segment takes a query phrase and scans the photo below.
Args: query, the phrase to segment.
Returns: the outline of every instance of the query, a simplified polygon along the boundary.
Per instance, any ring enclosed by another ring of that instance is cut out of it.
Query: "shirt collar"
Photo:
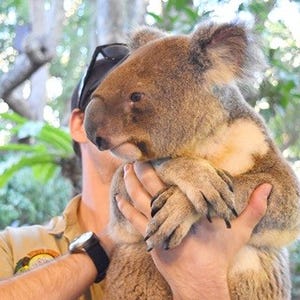
[[[82,230],[79,225],[78,220],[77,213],[78,215],[78,210],[81,199],[81,195],[80,194],[76,196],[68,203],[68,204],[65,209],[62,216],[57,216],[51,219],[47,226],[48,228],[48,233],[59,237],[64,236],[70,241],[74,239],[77,236],[82,233]]]

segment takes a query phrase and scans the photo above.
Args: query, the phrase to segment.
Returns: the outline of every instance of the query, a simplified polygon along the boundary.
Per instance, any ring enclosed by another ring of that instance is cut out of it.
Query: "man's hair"
[[[81,88],[82,83],[81,83],[83,79],[80,80],[73,92],[71,99],[71,110],[78,108],[84,112],[91,99],[91,96],[94,91],[99,85],[107,74],[121,61],[117,60],[114,61],[106,59],[101,59],[96,61],[88,78],[83,88]],[[79,144],[73,140],[73,147],[74,151],[78,157],[81,157],[81,153]],[[79,104],[79,99],[81,100]]]

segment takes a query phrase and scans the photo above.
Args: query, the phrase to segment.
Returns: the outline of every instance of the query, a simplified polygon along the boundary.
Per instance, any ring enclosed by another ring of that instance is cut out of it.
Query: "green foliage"
[[[57,57],[51,62],[50,71],[51,75],[61,79],[63,83],[61,95],[52,100],[49,104],[54,110],[58,110],[60,113],[59,118],[62,122],[70,112],[70,99],[73,91],[80,78],[87,63],[87,58],[92,50],[88,48],[91,32],[93,32],[90,27],[90,23],[92,11],[92,5],[85,1],[82,2],[73,13],[66,19],[64,28],[63,29],[63,36],[58,48],[57,49]]]
[[[0,190],[0,201],[1,205],[0,224],[0,229],[2,229],[9,225],[16,226],[27,224],[40,224],[48,220],[53,216],[61,214],[67,202],[71,198],[72,188],[70,182],[59,175],[59,170],[57,170],[50,180],[42,184],[37,180],[34,179],[31,168],[23,168],[11,178],[6,186]]]
[[[165,30],[180,33],[187,33],[191,31],[196,23],[201,19],[202,19],[209,15],[210,11],[202,11],[200,14],[200,10],[198,6],[193,5],[193,1],[187,0],[171,0],[162,2],[162,14],[156,14],[150,11],[146,12],[153,18],[156,26]]]
[[[11,142],[0,146],[0,153],[2,152],[0,167],[0,187],[3,187],[14,174],[25,167],[31,167],[35,178],[42,183],[44,183],[51,179],[57,171],[61,160],[73,156],[73,150],[70,135],[62,128],[56,128],[46,123],[34,121],[29,121],[22,117],[14,113],[4,113],[0,115],[1,125],[0,129],[1,129],[2,134],[5,130],[9,132],[8,136],[16,138],[27,143],[15,143]],[[9,130],[5,129],[7,122],[13,122],[15,126]]]

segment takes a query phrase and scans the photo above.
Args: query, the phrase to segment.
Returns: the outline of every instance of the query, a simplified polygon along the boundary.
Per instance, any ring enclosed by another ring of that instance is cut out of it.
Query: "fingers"
[[[238,218],[232,222],[239,223],[238,227],[244,227],[245,229],[249,229],[249,236],[250,236],[254,228],[266,213],[267,205],[267,200],[273,186],[267,183],[264,183],[256,188],[251,195],[247,206]]]
[[[162,190],[165,186],[165,185],[158,176],[155,171],[151,164],[147,163],[137,162],[134,165],[134,169],[139,180],[142,184],[144,187],[152,197],[157,194],[157,192]]]
[[[126,164],[124,167],[124,180],[126,189],[128,194],[132,200],[135,207],[143,214],[149,218],[150,216],[150,207],[151,197],[145,189],[137,177],[132,164]]]
[[[148,222],[148,219],[142,214],[131,204],[126,200],[119,195],[117,195],[116,198],[118,206],[119,209],[126,219],[132,224],[134,228],[140,232],[144,237],[145,235]]]
[[[146,228],[151,214],[151,206],[150,208],[151,199],[158,191],[165,187],[163,183],[156,174],[153,168],[150,164],[138,162],[133,165],[131,164],[126,164],[124,167],[124,180],[126,189],[128,194],[131,199],[133,204],[129,203],[126,199],[124,199],[119,195],[116,196],[117,203],[119,208],[121,212],[128,221],[145,237]]]

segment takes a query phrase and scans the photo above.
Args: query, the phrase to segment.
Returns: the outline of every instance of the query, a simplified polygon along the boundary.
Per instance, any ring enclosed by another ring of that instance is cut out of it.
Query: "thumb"
[[[259,186],[253,191],[251,195],[247,206],[241,214],[237,221],[240,222],[242,226],[247,226],[252,231],[265,214],[267,209],[267,200],[270,194],[272,189],[272,185],[268,183],[264,183]]]

